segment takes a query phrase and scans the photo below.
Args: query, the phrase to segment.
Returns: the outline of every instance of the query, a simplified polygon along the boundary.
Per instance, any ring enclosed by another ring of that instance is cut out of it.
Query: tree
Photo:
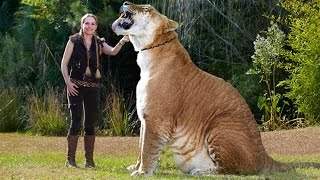
[[[298,108],[298,112],[304,114],[309,121],[320,121],[320,93],[319,89],[320,85],[320,29],[320,0],[309,0],[305,1],[295,0],[284,0],[281,4],[288,12],[287,22],[290,27],[290,32],[288,38],[288,44],[292,49],[287,53],[289,54],[288,59],[290,60],[286,65],[290,75],[289,79],[286,81],[287,85],[290,89],[290,92],[286,95],[290,98],[293,99]]]

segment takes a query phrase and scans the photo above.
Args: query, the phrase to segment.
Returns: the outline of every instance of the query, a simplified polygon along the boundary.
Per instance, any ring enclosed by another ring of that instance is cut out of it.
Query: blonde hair
[[[98,21],[96,16],[92,14],[88,13],[84,15],[81,19],[81,23],[84,23],[84,20],[88,17],[93,17],[98,25]]]

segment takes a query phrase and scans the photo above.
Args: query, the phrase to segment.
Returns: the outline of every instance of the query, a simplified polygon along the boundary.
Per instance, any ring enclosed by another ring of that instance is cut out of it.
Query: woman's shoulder
[[[78,33],[75,34],[70,36],[69,35],[69,40],[73,43],[83,42],[82,41],[82,36]]]
[[[105,38],[102,38],[98,36],[95,36],[95,37],[97,40],[98,44],[102,46],[103,48],[103,43],[105,42]]]

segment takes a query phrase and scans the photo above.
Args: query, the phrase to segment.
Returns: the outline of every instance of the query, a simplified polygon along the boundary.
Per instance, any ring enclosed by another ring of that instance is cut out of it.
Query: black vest
[[[97,63],[96,40],[95,41],[96,36],[93,36],[91,45],[89,53],[89,67],[91,71],[91,77],[86,77],[85,73],[87,66],[87,51],[81,35],[77,33],[77,34],[73,35],[69,37],[70,40],[74,45],[73,51],[69,62],[71,66],[70,77],[70,78],[78,80],[86,81],[91,82],[100,82],[98,81],[100,80],[95,78],[96,69],[99,68],[101,71],[101,61],[100,63],[99,61],[100,67],[97,67]],[[102,44],[99,38],[98,39],[98,44]],[[100,47],[98,47],[98,51],[100,51]],[[100,54],[100,52],[98,52],[98,57]],[[100,57],[99,60],[100,61]]]

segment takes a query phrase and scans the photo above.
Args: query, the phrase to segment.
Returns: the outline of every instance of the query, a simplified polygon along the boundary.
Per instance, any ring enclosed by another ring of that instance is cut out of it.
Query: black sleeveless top
[[[91,46],[89,52],[89,67],[91,71],[91,77],[86,77],[85,73],[87,66],[87,50],[83,41],[83,37],[78,33],[69,37],[70,40],[74,45],[73,51],[69,62],[71,66],[70,77],[70,78],[78,80],[90,82],[94,82],[98,83],[99,81],[100,80],[95,78],[95,75],[97,68],[101,71],[101,61],[100,63],[99,61],[100,67],[97,67],[97,54],[100,55],[100,52],[97,53],[96,50],[100,51],[100,45],[103,43],[100,39],[95,36],[93,36]],[[97,49],[96,46],[96,39],[94,38],[97,38],[98,45],[99,47]],[[100,61],[100,57],[99,60]]]

